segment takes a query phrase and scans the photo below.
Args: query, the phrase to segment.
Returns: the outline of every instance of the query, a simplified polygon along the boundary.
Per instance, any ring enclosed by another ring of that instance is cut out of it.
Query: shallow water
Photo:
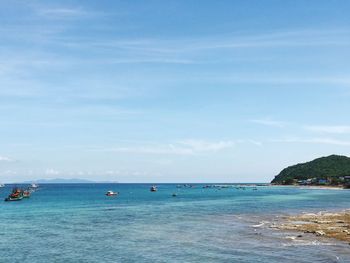
[[[194,188],[178,188],[171,184],[158,184],[158,192],[150,193],[148,184],[69,184],[55,185],[44,185],[27,200],[0,203],[0,262],[100,262],[105,259],[111,262],[270,262],[350,262],[350,245],[338,241],[307,235],[294,240],[295,233],[278,231],[266,227],[270,221],[281,215],[329,210],[338,210],[349,208],[350,191],[302,189],[291,187],[260,187],[255,191],[248,187],[244,190],[234,188],[222,189],[203,189],[201,184]],[[120,191],[120,196],[110,198],[103,194],[108,190]],[[8,186],[0,190],[0,198],[4,198],[12,189]],[[171,197],[174,192],[178,193],[178,197]]]

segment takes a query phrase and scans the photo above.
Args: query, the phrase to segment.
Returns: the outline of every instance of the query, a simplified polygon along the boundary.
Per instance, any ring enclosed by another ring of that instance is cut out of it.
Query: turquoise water
[[[264,226],[258,227],[253,225],[278,220],[278,216],[306,212],[317,212],[323,210],[338,210],[349,208],[350,191],[300,189],[291,187],[258,187],[257,192],[249,188],[242,190],[234,188],[222,189],[203,189],[201,184],[194,188],[178,188],[171,184],[158,184],[158,192],[150,193],[148,184],[49,184],[41,186],[40,190],[34,193],[30,199],[14,202],[0,202],[0,262],[100,262],[104,260],[111,262],[273,262],[350,262],[350,248],[349,244],[305,234],[301,239],[294,240],[288,237],[297,234],[278,231]],[[0,189],[0,199],[6,198],[11,189],[11,185]],[[120,191],[120,196],[110,198],[103,194],[108,190]],[[174,192],[178,193],[178,197],[171,197]]]

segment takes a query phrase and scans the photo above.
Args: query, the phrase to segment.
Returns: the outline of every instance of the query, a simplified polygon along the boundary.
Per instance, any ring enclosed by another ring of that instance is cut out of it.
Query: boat
[[[119,194],[119,192],[114,192],[110,190],[111,191],[106,191],[108,192],[104,195],[109,196],[115,196]]]
[[[34,183],[32,183],[30,187],[34,189],[38,188],[40,186]]]
[[[13,188],[12,192],[6,199],[5,197],[5,201],[19,201],[23,199],[23,191],[21,189],[17,188]]]
[[[34,183],[32,183],[28,188],[27,190],[31,193],[37,191],[39,189],[39,185]]]
[[[157,187],[156,186],[152,186],[150,189],[151,192],[156,192],[157,191]]]
[[[23,199],[24,198],[29,198],[31,194],[32,191],[29,189],[25,190],[22,192]]]
[[[0,188],[5,187],[5,184],[0,183]]]
[[[177,195],[177,193],[173,193],[172,196],[172,197],[176,197]]]

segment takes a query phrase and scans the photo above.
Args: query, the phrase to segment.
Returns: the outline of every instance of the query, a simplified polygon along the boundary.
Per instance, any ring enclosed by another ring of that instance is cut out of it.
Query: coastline
[[[350,190],[348,189],[347,189],[342,186],[338,186],[322,185],[282,185],[272,184],[269,186],[276,187],[293,187],[301,189],[316,190]]]
[[[322,237],[331,238],[350,243],[350,209],[337,212],[329,212],[307,213],[296,215],[291,216],[283,217],[281,222],[276,225],[269,226],[272,228],[275,228],[279,230],[286,231],[295,231],[300,233],[311,234]],[[301,238],[303,234],[300,234],[296,237]]]
[[[301,189],[306,189],[313,190],[311,189],[319,190],[317,189],[330,190],[347,190],[344,187],[340,186],[297,186]]]

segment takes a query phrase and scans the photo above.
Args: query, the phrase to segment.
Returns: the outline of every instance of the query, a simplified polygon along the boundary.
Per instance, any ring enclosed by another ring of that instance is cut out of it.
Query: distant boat
[[[172,196],[172,197],[176,197],[177,195],[177,193],[173,193]]]
[[[36,189],[34,188],[38,188],[40,186],[34,183],[32,183],[30,187]]]
[[[1,184],[0,182],[0,188],[5,187],[5,184]]]
[[[104,195],[109,196],[115,196],[119,194],[119,192],[114,192],[110,190],[111,191],[106,191],[108,192]]]
[[[150,189],[151,192],[156,192],[157,191],[157,187],[156,186],[152,186]]]
[[[5,197],[5,201],[19,201],[23,199],[23,191],[21,189],[17,188],[13,188],[12,192],[6,199]]]

